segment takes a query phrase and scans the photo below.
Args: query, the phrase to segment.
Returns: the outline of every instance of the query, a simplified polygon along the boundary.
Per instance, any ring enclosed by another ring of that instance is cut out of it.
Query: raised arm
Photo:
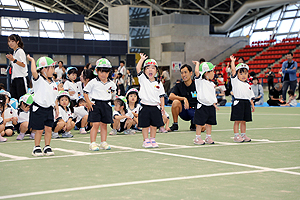
[[[33,78],[36,79],[38,78],[38,74],[36,68],[36,64],[34,58],[32,58],[28,53],[27,58],[31,63],[31,70]]]
[[[199,69],[200,63],[197,61],[192,61],[194,65],[195,63],[195,74],[197,78],[200,74]]]
[[[142,53],[140,53],[140,57],[141,57],[136,67],[137,74],[139,74],[141,71],[143,63],[148,57],[146,54]]]
[[[235,58],[232,54],[230,57],[231,61],[231,68],[232,76],[235,76],[236,72],[235,64],[236,58],[236,56]]]

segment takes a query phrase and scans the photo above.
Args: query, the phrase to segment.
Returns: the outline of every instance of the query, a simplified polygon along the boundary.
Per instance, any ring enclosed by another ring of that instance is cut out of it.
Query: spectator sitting
[[[223,88],[219,86],[215,88],[216,92],[216,96],[218,103],[219,106],[225,106],[225,105],[227,101],[225,98],[225,90],[223,90]]]
[[[295,98],[295,95],[293,90],[289,90],[288,93],[289,97],[289,101],[285,104],[280,106],[287,106],[296,107],[297,106],[297,102]]]
[[[254,104],[257,105],[262,105],[264,102],[264,97],[263,99],[264,95],[263,88],[259,83],[258,85],[259,81],[257,77],[255,77],[252,79],[253,85],[252,83],[251,88],[254,93],[255,97],[253,100]]]
[[[280,106],[281,104],[285,104],[285,102],[282,98],[282,85],[281,83],[277,83],[274,87],[274,89],[271,89],[269,95],[269,100],[266,102],[270,105],[268,106]]]

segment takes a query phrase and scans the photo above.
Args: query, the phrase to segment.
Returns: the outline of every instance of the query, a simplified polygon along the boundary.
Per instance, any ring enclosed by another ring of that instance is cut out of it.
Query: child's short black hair
[[[255,77],[256,75],[257,74],[253,71],[249,73],[250,76]]]
[[[242,59],[243,61],[243,63],[245,63],[245,59],[243,57],[239,57],[238,60]]]
[[[190,73],[191,71],[192,73],[192,67],[190,65],[184,64],[185,65],[181,66],[180,71],[184,68],[186,67]]]
[[[118,104],[122,107],[123,106],[126,114],[127,112],[127,110],[125,102],[119,98],[116,98],[114,101],[114,105]]]
[[[119,62],[124,64],[126,63],[122,60]]]
[[[78,70],[74,68],[72,69],[70,69],[67,74],[70,75],[74,73],[75,73],[76,75]]]
[[[198,61],[201,63],[201,62],[205,62],[205,60],[206,59],[202,58]]]
[[[288,90],[288,95],[294,96],[294,91],[292,90]]]
[[[0,94],[0,113],[3,113],[5,108],[6,102],[6,95]]]
[[[54,80],[55,79],[57,78],[57,74],[53,73]]]
[[[65,73],[63,74],[62,75],[62,79],[66,79],[67,78]]]
[[[85,101],[85,99],[83,98],[81,99],[79,99],[77,103],[78,106],[80,103],[84,103]]]
[[[91,80],[96,77],[93,73],[94,72],[90,69],[84,69],[82,73],[84,79],[88,79]]]
[[[96,70],[98,72],[110,72],[111,70],[111,68],[103,67],[97,67]]]
[[[237,73],[248,73],[248,70],[245,68],[242,68],[238,69]]]

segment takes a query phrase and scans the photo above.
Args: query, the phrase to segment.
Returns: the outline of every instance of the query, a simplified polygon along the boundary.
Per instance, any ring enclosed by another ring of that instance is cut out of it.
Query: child
[[[231,111],[231,121],[234,121],[234,128],[233,126],[234,134],[234,142],[249,142],[252,140],[246,136],[246,122],[252,121],[251,107],[253,113],[255,110],[254,104],[252,98],[256,97],[251,89],[251,87],[247,81],[249,68],[247,64],[241,63],[235,67],[235,62],[236,58],[232,55],[230,56],[231,62],[231,69],[232,73],[231,77],[232,91],[234,96],[234,100],[232,104]],[[239,125],[241,132],[241,137],[239,134]]]
[[[89,112],[88,121],[94,123],[90,132],[90,138],[91,142],[88,148],[93,151],[98,151],[99,149],[98,145],[96,143],[97,130],[98,130],[100,125],[101,131],[100,133],[101,137],[100,149],[111,150],[110,146],[106,143],[107,135],[107,124],[110,124],[112,121],[112,108],[110,104],[110,100],[112,99],[112,96],[116,90],[116,86],[114,82],[108,79],[109,73],[112,67],[110,62],[104,58],[97,60],[96,65],[95,72],[98,76],[90,81],[83,90],[85,99],[87,103],[87,105]]]
[[[123,101],[121,97],[115,99],[114,103],[113,122],[111,125],[112,129],[113,128],[109,135],[116,135],[118,131],[119,132],[124,132],[125,135],[131,134],[135,134],[135,132],[134,131],[130,129],[134,122],[133,120],[134,116],[131,111],[127,111],[125,102]]]
[[[194,124],[196,124],[196,137],[194,140],[194,144],[199,145],[203,145],[206,143],[211,144],[215,144],[211,137],[212,125],[217,125],[216,117],[217,101],[215,93],[215,84],[211,81],[214,77],[214,67],[215,67],[212,63],[208,62],[204,62],[200,65],[199,61],[192,61],[195,65],[195,82],[197,94],[197,98],[198,102],[196,112],[195,110]],[[206,136],[205,143],[201,138],[201,129],[205,126],[206,128]]]
[[[128,91],[132,86],[135,82],[135,80],[134,80],[132,75],[129,69],[127,69],[127,72],[125,76],[126,82],[126,91]]]
[[[289,98],[288,102],[285,104],[280,106],[287,106],[296,107],[297,105],[297,100],[295,99],[295,95],[293,90],[289,90],[288,92]]]
[[[75,123],[73,121],[73,115],[69,107],[70,101],[70,96],[68,92],[64,91],[60,91],[57,97],[57,99],[59,106],[59,115],[57,119],[55,121],[52,128],[52,131],[54,131],[52,134],[52,138],[59,138],[59,136],[58,132],[62,133],[62,137],[65,138],[70,138],[74,136],[69,132],[75,127]]]
[[[1,112],[0,119],[0,132],[4,131],[5,127],[3,118],[3,114],[4,108],[6,104],[6,99],[5,95],[1,94],[0,95],[0,114]],[[6,142],[7,140],[7,139],[1,136],[1,133],[0,136],[0,142]]]
[[[19,134],[16,139],[17,140],[23,140],[25,135],[26,134],[30,134],[30,139],[34,139],[34,133],[33,133],[28,129],[29,117],[30,112],[29,111],[31,104],[32,106],[33,100],[33,96],[29,94],[26,94],[21,97],[20,98],[19,102],[18,117],[18,123],[15,127],[15,128]]]
[[[117,90],[117,94],[118,96],[122,96],[125,95],[124,82],[123,77],[122,79],[122,75],[123,74],[119,73],[118,72],[116,80]]]
[[[65,91],[68,91],[70,95],[71,103],[71,110],[76,104],[76,100],[77,100],[80,93],[79,86],[75,81],[77,77],[77,71],[78,71],[76,67],[68,67],[66,71],[67,73],[67,80],[65,82],[63,87]]]
[[[55,62],[51,58],[47,57],[42,57],[38,59],[36,65],[34,59],[28,55],[27,57],[30,62],[31,60],[31,70],[33,78],[32,82],[33,84],[34,94],[33,98],[34,102],[30,108],[29,122],[28,129],[32,128],[32,132],[35,132],[35,145],[32,152],[32,156],[41,156],[45,155],[50,156],[55,155],[50,146],[51,139],[52,127],[54,122],[53,109],[55,107],[56,116],[58,116],[58,107],[56,99],[58,92],[57,86],[52,78],[55,68]],[[44,130],[45,131],[44,138],[45,142],[45,146],[42,151],[40,144],[41,138]]]
[[[17,125],[18,119],[17,111],[12,107],[9,104],[11,96],[9,92],[1,90],[1,93],[5,95],[6,97],[6,103],[4,107],[3,118],[4,118],[3,123],[5,126],[5,127],[4,131],[1,132],[1,136],[9,136],[9,137],[14,135],[14,125]]]
[[[139,112],[138,119],[138,127],[141,127],[144,141],[142,146],[145,148],[157,148],[158,146],[155,140],[156,133],[157,127],[163,126],[162,113],[164,113],[164,96],[165,92],[162,84],[155,76],[158,71],[158,67],[157,62],[153,59],[147,59],[146,54],[140,53],[141,58],[136,67],[138,75],[138,79],[140,84],[140,90],[139,95],[141,99],[141,108]],[[150,140],[148,137],[148,130],[150,126]],[[143,72],[141,69],[144,61],[144,67]]]
[[[86,120],[88,120],[88,114],[86,102],[83,96],[79,96],[77,103],[79,104],[75,107],[74,106],[74,111],[73,118],[76,119],[76,127],[80,128],[79,131],[80,134],[86,134],[89,129],[90,131],[90,123]]]
[[[141,107],[139,103],[139,99],[138,90],[134,88],[132,88],[127,92],[126,97],[128,108],[129,112],[130,110],[133,115],[134,115],[133,122],[133,126],[137,125],[138,123],[138,114]],[[137,130],[137,127],[136,128]]]

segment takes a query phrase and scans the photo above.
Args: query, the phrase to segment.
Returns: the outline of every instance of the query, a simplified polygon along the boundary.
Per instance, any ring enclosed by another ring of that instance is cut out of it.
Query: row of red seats
[[[267,50],[269,51],[280,50],[295,49],[296,47],[296,45],[291,45],[289,46],[281,46],[271,47]]]
[[[272,43],[277,41],[274,39],[273,40],[269,40],[259,41],[253,41],[252,44],[257,44],[268,43]]]
[[[288,50],[280,50],[276,51],[267,51],[262,53],[261,55],[275,55],[278,54],[276,55],[280,54],[281,55],[286,54],[290,51]]]
[[[258,60],[271,59],[278,59],[282,58],[282,55],[270,55],[268,56],[258,56],[254,58],[254,60]]]
[[[269,46],[269,44],[256,44],[258,45],[253,45],[249,46],[251,45],[247,45],[243,48],[245,49],[254,48],[264,48]]]
[[[251,48],[249,49],[241,49],[236,53],[245,52],[258,52],[263,50],[263,48]]]
[[[300,53],[296,52],[298,53],[293,54],[293,58],[300,58]]]
[[[282,64],[276,64],[271,68],[282,68]]]
[[[258,78],[265,78],[266,76],[266,74],[259,74]],[[276,79],[277,77],[281,77],[281,74],[276,73],[275,75]]]
[[[267,64],[263,65],[258,65],[248,64],[248,65],[250,69],[255,68],[263,68],[261,69],[266,68],[269,66]]]
[[[231,62],[231,59],[229,58],[227,58],[223,61],[226,62]],[[251,57],[243,57],[245,61],[248,61],[250,58]],[[221,65],[223,62],[220,63],[220,64]],[[238,57],[237,58],[238,60]]]
[[[293,42],[283,42],[275,44],[274,46],[280,46],[293,45],[299,45],[300,43],[300,41],[295,41]]]
[[[249,61],[248,64],[270,64],[275,62],[275,60],[252,60],[254,61]]]
[[[298,63],[300,62],[300,58],[294,58],[292,59]],[[283,59],[279,61],[280,64],[286,61],[288,59]]]
[[[232,54],[236,57],[250,57],[256,55],[256,52],[252,52],[254,53],[238,53]]]
[[[296,37],[292,38],[286,38],[282,40],[282,42],[295,41],[299,40],[300,42],[300,37]]]

